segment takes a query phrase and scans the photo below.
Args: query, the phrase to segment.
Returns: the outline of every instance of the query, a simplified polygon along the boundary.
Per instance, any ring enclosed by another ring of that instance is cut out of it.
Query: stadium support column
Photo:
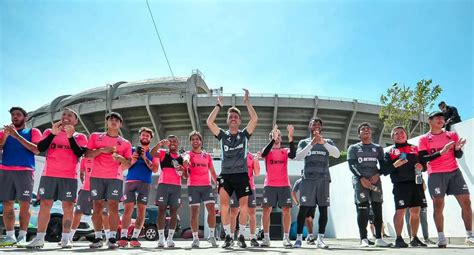
[[[147,94],[146,101],[146,109],[153,126],[156,141],[159,142],[161,140],[158,128],[154,117],[151,111],[150,106],[150,94]]]
[[[277,123],[277,119],[278,105],[278,96],[276,93],[274,96],[274,105],[273,120],[272,126],[273,126]]]
[[[346,127],[346,131],[344,139],[344,150],[346,150],[348,146],[348,142],[352,125],[354,120],[357,113],[358,107],[358,102],[357,100],[353,100],[353,104],[354,106],[352,115],[347,126]]]
[[[385,126],[385,124],[383,124],[379,134],[378,143],[380,145],[382,141],[383,137],[384,130]],[[381,146],[384,147],[386,146]]]
[[[316,116],[318,112],[319,104],[319,98],[316,96],[315,95],[314,102],[314,106],[313,117],[317,117]]]
[[[78,116],[77,116],[79,121],[84,128],[88,135],[90,135],[90,132],[88,128],[83,120],[80,111],[81,113],[81,110],[82,104],[79,104],[77,111]]]

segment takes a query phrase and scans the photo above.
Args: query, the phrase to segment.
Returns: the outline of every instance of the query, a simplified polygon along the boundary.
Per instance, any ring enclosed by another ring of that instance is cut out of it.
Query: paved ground
[[[451,253],[462,254],[474,254],[474,246],[467,246],[463,244],[463,239],[459,238],[451,239],[447,249],[440,249],[433,245],[427,248],[408,248],[404,249],[384,248],[370,247],[372,248],[358,248],[358,240],[344,240],[328,239],[327,242],[330,248],[326,250],[317,249],[313,246],[304,245],[301,249],[286,249],[280,246],[282,242],[276,241],[272,241],[272,247],[264,249],[260,248],[255,248],[241,249],[235,246],[233,249],[212,248],[205,242],[201,240],[201,248],[197,249],[190,249],[191,241],[176,241],[176,248],[172,249],[160,249],[156,248],[156,242],[146,241],[142,241],[142,249],[133,249],[129,248],[125,249],[109,250],[105,248],[94,250],[89,249],[88,242],[84,241],[76,242],[74,248],[68,250],[60,249],[56,243],[47,243],[44,249],[38,250],[32,250],[20,249],[12,247],[6,248],[0,248],[0,253],[5,254],[25,254],[29,253],[46,254],[94,254],[99,252],[106,254],[145,254],[150,253],[171,254],[194,254],[196,255],[203,254],[207,255],[212,254],[243,254],[264,253],[265,255],[278,254],[307,254],[315,252],[319,254],[360,254],[368,252],[371,254],[398,254],[402,253],[411,254],[430,254],[430,255]]]

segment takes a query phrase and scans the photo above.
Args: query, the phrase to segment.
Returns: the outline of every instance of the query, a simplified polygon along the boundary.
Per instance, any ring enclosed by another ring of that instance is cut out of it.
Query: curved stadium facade
[[[124,119],[121,134],[134,143],[138,142],[138,130],[144,126],[152,128],[155,132],[155,137],[153,143],[171,134],[177,135],[180,139],[180,147],[184,149],[190,149],[187,136],[190,131],[197,130],[203,134],[204,146],[206,150],[218,156],[219,152],[218,143],[207,127],[206,120],[216,103],[214,90],[208,87],[201,73],[196,70],[188,77],[163,78],[129,82],[119,82],[112,85],[90,89],[74,95],[67,95],[59,96],[51,102],[30,113],[29,126],[38,128],[42,131],[47,128],[51,127],[51,123],[60,119],[62,109],[66,107],[74,109],[79,115],[79,123],[76,130],[87,134],[104,130],[104,117],[107,112],[114,111],[121,113]],[[391,144],[389,133],[383,131],[383,124],[379,118],[380,105],[356,100],[319,97],[315,95],[273,95],[257,94],[250,92],[250,99],[258,114],[259,118],[257,127],[250,141],[250,151],[254,152],[263,148],[268,141],[267,135],[275,122],[283,130],[284,142],[286,137],[286,124],[293,124],[295,128],[295,142],[309,135],[307,129],[308,121],[314,116],[320,117],[323,121],[323,137],[333,139],[340,150],[345,150],[351,144],[358,141],[357,126],[362,122],[366,121],[372,123],[374,135],[374,142],[384,145]],[[227,106],[237,106],[242,112],[242,122],[244,127],[248,121],[249,117],[242,99],[242,94],[224,94],[224,109],[219,113],[216,122],[219,126],[225,128]]]

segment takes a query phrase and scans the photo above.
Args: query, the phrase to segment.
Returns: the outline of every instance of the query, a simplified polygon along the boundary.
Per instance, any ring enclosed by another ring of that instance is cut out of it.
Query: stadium
[[[77,94],[60,96],[49,103],[30,113],[28,125],[42,130],[51,127],[51,123],[60,119],[62,109],[66,107],[72,108],[79,113],[80,124],[76,127],[77,131],[87,134],[104,130],[104,117],[107,112],[114,111],[121,113],[124,119],[122,131],[123,136],[133,142],[138,142],[138,129],[143,126],[152,128],[156,134],[154,142],[171,134],[177,135],[180,139],[182,149],[189,149],[187,136],[191,130],[199,130],[203,135],[205,149],[215,154],[219,154],[217,142],[206,126],[206,120],[216,103],[216,96],[223,88],[213,89],[206,84],[203,74],[198,70],[194,70],[189,77],[161,78],[130,82],[118,82],[114,84],[87,90]],[[257,94],[250,92],[250,101],[257,111],[259,118],[257,128],[252,137],[250,151],[254,152],[263,148],[268,141],[268,133],[276,123],[286,136],[286,125],[291,124],[295,126],[295,142],[308,136],[307,129],[308,122],[313,116],[317,116],[324,121],[323,136],[332,139],[341,150],[346,150],[349,145],[358,141],[357,126],[362,122],[368,122],[372,124],[374,132],[374,142],[386,145],[391,143],[389,132],[383,132],[383,124],[379,117],[380,105],[374,103],[353,99],[331,98],[312,95],[283,95]],[[244,127],[249,118],[242,100],[243,94],[224,94],[224,110],[229,106],[237,106],[242,112],[242,122]],[[215,121],[219,126],[225,128],[226,111],[222,110]],[[411,136],[417,136],[416,132]]]

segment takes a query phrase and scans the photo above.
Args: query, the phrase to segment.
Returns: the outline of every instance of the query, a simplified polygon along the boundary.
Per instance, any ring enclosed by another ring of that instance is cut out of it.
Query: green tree
[[[425,80],[423,79],[416,83],[415,89],[396,83],[389,88],[388,88],[385,94],[381,95],[380,100],[382,108],[379,114],[380,119],[383,121],[385,127],[385,131],[390,130],[395,126],[398,125],[404,126],[410,133],[407,135],[411,136],[411,131],[415,129],[413,126],[413,119],[418,121],[416,125],[419,126],[421,133],[425,132],[426,123],[424,121],[426,117],[427,110],[433,107],[435,101],[442,91],[441,85],[436,85],[432,86],[432,79]]]

